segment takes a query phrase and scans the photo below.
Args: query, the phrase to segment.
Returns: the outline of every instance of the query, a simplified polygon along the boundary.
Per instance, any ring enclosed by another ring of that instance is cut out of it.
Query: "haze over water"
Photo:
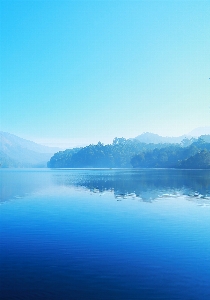
[[[1,1],[0,52],[1,60],[0,131],[16,135],[14,144],[7,138],[1,149],[0,190],[0,300],[108,300],[210,300],[210,171],[198,170],[132,169],[3,169],[3,167],[43,166],[51,157],[40,158],[40,153],[32,158],[37,145],[29,151],[28,141],[16,141],[18,137],[45,145],[65,149],[99,143],[111,143],[115,137],[134,138],[144,132],[152,132],[164,136],[182,136],[197,128],[209,128],[210,61],[209,54],[210,1],[60,1],[56,0],[24,1]]]
[[[135,299],[210,299],[210,237],[209,233],[210,223],[210,171],[194,170],[184,170],[150,169],[144,170],[118,169],[64,169],[50,170],[44,169],[16,170],[0,170],[1,182],[0,228],[1,240],[0,263],[0,292],[3,299]]]

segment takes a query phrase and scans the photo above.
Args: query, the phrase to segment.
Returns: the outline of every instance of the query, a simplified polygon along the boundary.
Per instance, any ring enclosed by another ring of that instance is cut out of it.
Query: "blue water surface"
[[[144,170],[114,169],[62,169],[58,170],[40,169],[1,170],[0,241],[0,294],[2,300],[23,299],[73,299],[103,299],[125,300],[140,299],[146,300],[155,299],[205,300],[210,299],[210,170],[186,170],[148,169]]]

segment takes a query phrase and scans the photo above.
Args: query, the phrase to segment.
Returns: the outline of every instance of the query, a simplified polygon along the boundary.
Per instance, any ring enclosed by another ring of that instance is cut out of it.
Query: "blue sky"
[[[210,1],[40,1],[8,1],[1,1],[1,101],[0,105],[1,113],[0,130],[12,133],[24,138],[51,145],[62,146],[72,146],[98,142],[111,142],[114,137],[134,137],[147,131],[166,136],[176,136],[184,134],[197,127],[210,126]]]

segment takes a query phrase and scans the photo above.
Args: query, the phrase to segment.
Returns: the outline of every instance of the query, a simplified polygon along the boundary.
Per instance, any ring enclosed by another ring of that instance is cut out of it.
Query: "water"
[[[142,300],[158,299],[201,300],[210,299],[210,170],[128,170],[99,170],[70,170],[64,169],[56,170],[42,169],[21,170],[1,169],[0,241],[0,296],[2,300],[23,299],[73,299],[99,299]]]

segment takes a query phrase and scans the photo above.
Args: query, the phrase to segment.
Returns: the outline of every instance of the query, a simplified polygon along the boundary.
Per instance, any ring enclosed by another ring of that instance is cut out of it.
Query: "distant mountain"
[[[156,144],[163,143],[181,143],[185,138],[189,139],[193,137],[189,135],[184,135],[177,137],[164,137],[160,136],[157,134],[146,132],[134,138],[137,140],[143,143],[152,143]]]
[[[198,137],[202,135],[210,135],[210,126],[205,126],[207,127],[199,127],[194,129],[190,132],[187,134],[194,137]]]
[[[12,134],[0,131],[0,161],[1,167],[47,167],[47,162],[53,154],[61,149],[58,148],[53,148],[37,144],[31,141],[23,139]]]
[[[62,149],[59,148],[57,147],[50,147],[42,145],[36,143],[19,137],[13,134],[8,133],[0,131],[0,141],[1,145],[13,145],[17,146],[30,150],[40,153],[54,153]]]
[[[19,166],[19,163],[15,161],[9,157],[2,151],[0,151],[0,167],[4,168],[7,167],[14,168]]]

